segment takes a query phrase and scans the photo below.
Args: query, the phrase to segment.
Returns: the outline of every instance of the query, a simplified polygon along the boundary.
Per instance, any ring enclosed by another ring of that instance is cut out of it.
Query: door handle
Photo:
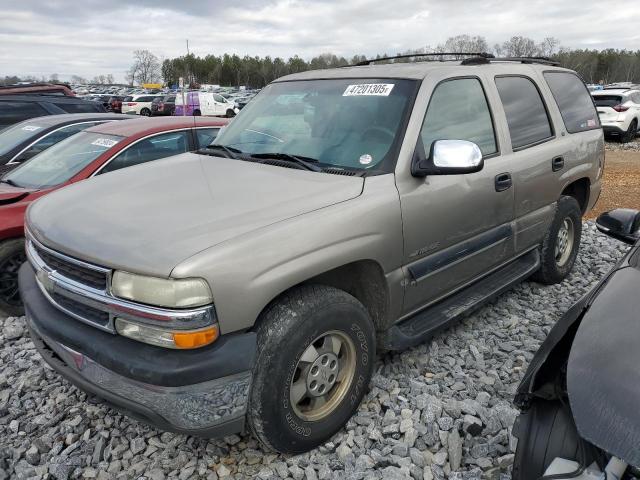
[[[555,172],[560,170],[564,168],[564,160],[562,156],[558,156],[560,157],[555,157],[552,161],[552,171]]]
[[[500,192],[504,191],[508,189],[512,186],[512,179],[511,174],[507,172],[508,173],[504,173],[498,174],[495,178],[495,188],[496,192]]]

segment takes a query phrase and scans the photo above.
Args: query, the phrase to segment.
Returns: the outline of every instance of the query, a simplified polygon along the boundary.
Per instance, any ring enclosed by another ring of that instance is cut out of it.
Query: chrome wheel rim
[[[8,305],[17,307],[22,304],[20,297],[18,286],[18,270],[27,259],[23,250],[7,258],[2,262],[0,264],[0,298]]]
[[[318,337],[306,348],[297,363],[295,372],[290,384],[290,403],[297,416],[303,420],[311,422],[322,420],[332,413],[341,403],[349,390],[355,376],[356,359],[355,346],[351,338],[339,331],[330,331]]]
[[[575,231],[573,222],[571,218],[567,217],[564,220],[558,232],[555,249],[555,258],[557,265],[561,267],[565,265],[569,259],[572,253],[574,238],[574,231]]]

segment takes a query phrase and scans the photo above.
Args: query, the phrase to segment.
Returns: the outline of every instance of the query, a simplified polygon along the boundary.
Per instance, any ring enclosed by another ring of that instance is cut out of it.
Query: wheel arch
[[[574,197],[579,205],[583,216],[586,212],[589,202],[591,183],[589,177],[583,177],[573,181],[566,185],[560,195]]]
[[[383,330],[388,327],[390,296],[388,284],[382,266],[374,260],[366,259],[351,262],[314,275],[302,281],[296,283],[281,291],[268,302],[261,311],[252,329],[258,326],[264,313],[276,302],[291,290],[300,286],[316,284],[333,287],[348,293],[362,303],[369,313],[377,330]]]

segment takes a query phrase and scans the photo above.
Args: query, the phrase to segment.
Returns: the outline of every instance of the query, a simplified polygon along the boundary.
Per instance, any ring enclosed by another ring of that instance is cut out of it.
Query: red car
[[[221,127],[229,122],[225,119],[201,117],[167,117],[150,119],[145,118],[103,124],[89,128],[68,138],[37,155],[0,179],[0,310],[13,315],[21,314],[22,307],[17,284],[17,270],[25,260],[24,249],[24,214],[27,207],[34,200],[54,190],[87,178],[130,166],[203,148],[212,142]]]

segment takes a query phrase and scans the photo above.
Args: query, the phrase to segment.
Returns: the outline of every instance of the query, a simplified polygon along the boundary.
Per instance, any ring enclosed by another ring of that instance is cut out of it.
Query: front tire
[[[549,285],[559,283],[565,279],[573,267],[580,245],[582,225],[582,213],[576,198],[569,196],[561,196],[557,203],[556,213],[544,239],[541,250],[541,268],[531,277],[536,281]]]
[[[227,110],[225,117],[228,118],[233,118],[235,116],[235,112],[233,110],[229,109],[230,110]]]
[[[261,317],[258,328],[258,348],[248,409],[248,422],[254,434],[266,447],[282,453],[295,454],[305,452],[324,443],[343,427],[356,410],[365,394],[372,374],[375,360],[375,332],[371,318],[362,304],[348,293],[328,286],[309,285],[295,288],[273,303]]]
[[[9,315],[14,316],[19,316],[24,314],[24,310],[20,296],[18,286],[18,271],[21,266],[26,260],[24,240],[22,237],[17,239],[11,239],[0,243],[0,309]]]
[[[193,116],[201,116],[201,111],[196,109],[196,110],[193,111]]]

